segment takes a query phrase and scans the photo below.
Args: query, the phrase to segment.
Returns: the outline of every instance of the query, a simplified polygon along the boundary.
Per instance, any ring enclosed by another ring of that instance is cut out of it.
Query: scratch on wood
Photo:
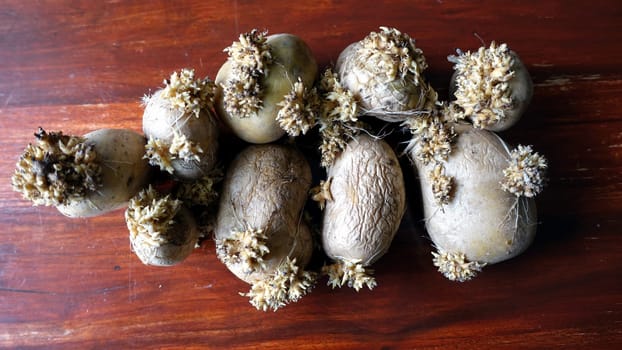
[[[129,266],[128,271],[128,300],[129,302],[133,302],[136,298],[136,293],[134,289],[136,282],[133,278],[132,274],[133,268],[134,263],[133,254],[128,254],[129,259],[128,266]]]
[[[53,295],[58,295],[56,294],[58,293],[54,292],[39,290],[19,289],[13,288],[0,288],[0,292],[22,293],[28,294],[32,294]]]
[[[561,86],[570,85],[574,81],[580,80],[583,81],[591,81],[601,79],[602,76],[599,74],[587,74],[585,75],[555,75],[548,78],[541,82],[534,84],[535,86],[540,87],[544,87]]]
[[[532,64],[532,66],[542,68],[547,68],[554,67],[554,65],[549,63],[536,63]]]
[[[559,78],[561,77],[554,78],[552,77],[540,83],[534,84],[534,85],[539,87],[552,86],[563,86],[571,83],[569,78]]]
[[[540,87],[563,86],[568,84],[572,81],[568,78],[562,77],[552,77],[542,81],[544,82],[534,84],[535,86]]]
[[[13,96],[13,92],[11,91],[5,101],[3,105],[3,108],[6,108],[10,102]]]

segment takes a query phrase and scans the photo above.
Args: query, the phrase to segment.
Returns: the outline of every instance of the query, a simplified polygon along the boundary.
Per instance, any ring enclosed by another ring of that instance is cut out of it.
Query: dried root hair
[[[486,263],[468,261],[465,254],[461,253],[446,252],[441,249],[437,248],[437,252],[432,252],[433,258],[433,263],[443,275],[448,279],[453,281],[462,282],[470,280],[476,276],[486,264]]]
[[[511,88],[508,82],[514,77],[515,73],[511,68],[514,62],[514,58],[506,44],[497,45],[493,41],[489,48],[481,47],[474,53],[457,50],[458,56],[451,55],[447,59],[454,64],[456,90],[454,94],[456,99],[453,103],[459,107],[457,116],[461,119],[470,119],[476,128],[484,128],[499,122],[505,118],[506,111],[512,109],[514,105]]]
[[[321,104],[320,115],[321,121],[326,123],[335,121],[339,121],[345,123],[357,122],[358,118],[359,106],[352,92],[342,86],[337,75],[328,67],[323,74],[320,81]]]
[[[195,161],[200,161],[199,154],[203,153],[202,148],[196,143],[190,140],[184,135],[174,130],[172,142],[168,143],[160,139],[150,137],[145,146],[145,153],[144,158],[149,160],[149,163],[154,166],[158,166],[161,170],[166,171],[172,174],[174,171],[172,164],[173,159],[181,159],[188,162]]]
[[[324,181],[325,180],[321,180],[319,185],[315,187],[310,190],[311,198],[312,200],[317,202],[320,210],[323,210],[327,201],[332,201],[333,197],[330,188],[332,181],[332,177]]]
[[[223,172],[221,168],[216,168],[208,174],[197,180],[189,183],[185,182],[180,183],[175,192],[175,197],[181,200],[188,205],[192,206],[196,205],[205,206],[210,206],[218,199],[219,195],[215,187],[223,178]]]
[[[412,82],[416,85],[420,85],[423,81],[421,74],[427,67],[426,60],[421,49],[417,48],[414,40],[407,35],[394,28],[384,27],[380,27],[380,32],[372,32],[362,40],[359,50],[358,61],[362,64],[377,77],[384,77],[388,82],[398,78],[403,80],[410,76],[412,77]]]
[[[81,137],[64,135],[60,132],[47,132],[40,127],[34,135],[37,140],[36,144],[29,144],[20,157],[16,165],[16,169],[12,177],[12,186],[14,190],[21,193],[24,199],[32,201],[34,205],[40,205],[55,206],[67,203],[72,200],[82,198],[90,191],[94,191],[101,186],[101,167],[97,161],[97,155],[93,145],[88,143]]]
[[[125,213],[126,224],[130,233],[130,242],[134,243],[140,236],[142,244],[147,244],[153,247],[158,247],[169,243],[178,244],[183,243],[179,233],[169,229],[175,224],[175,218],[181,208],[182,204],[180,200],[175,199],[170,195],[163,196],[150,186],[131,199]]]
[[[316,280],[316,273],[302,270],[296,263],[296,259],[291,259],[287,257],[270,276],[260,281],[253,283],[249,292],[239,294],[250,298],[250,303],[259,310],[266,311],[270,310],[275,311],[291,302],[295,302],[308,293],[314,285]]]
[[[454,130],[452,125],[455,120],[451,109],[443,104],[439,104],[433,113],[421,115],[409,118],[402,124],[409,129],[412,136],[404,152],[410,153],[411,157],[421,162],[426,166],[432,167],[425,176],[428,176],[432,185],[431,190],[435,201],[438,206],[442,207],[451,201],[453,194],[454,179],[446,174],[444,165],[452,151],[453,144],[457,135]]]
[[[452,149],[452,145],[456,135],[452,126],[443,119],[443,116],[436,114],[424,115],[408,118],[403,124],[411,131],[412,137],[405,151],[415,155],[414,157],[426,165],[436,162],[443,162],[447,160]]]
[[[376,279],[372,276],[374,270],[366,268],[362,265],[360,260],[340,260],[330,265],[327,265],[322,268],[322,273],[328,276],[328,280],[327,284],[333,288],[337,287],[341,287],[345,285],[358,291],[366,285],[370,290],[377,286]]]
[[[254,116],[263,107],[263,93],[262,80],[268,73],[268,67],[272,62],[272,57],[266,37],[267,32],[261,32],[254,28],[251,32],[240,34],[239,41],[233,42],[232,45],[224,50],[229,56],[229,61],[231,65],[231,77],[222,84],[224,97],[223,99],[225,110],[232,116],[239,118],[244,118]]]
[[[438,163],[434,165],[434,167],[428,174],[432,187],[432,193],[435,201],[439,206],[448,205],[452,198],[453,182],[453,178],[445,174],[445,169],[443,163]]]
[[[194,70],[185,68],[177,72],[173,72],[169,79],[164,80],[165,87],[162,89],[161,98],[168,102],[172,108],[182,111],[184,115],[193,115],[198,118],[202,109],[212,109],[214,105],[216,87],[214,82],[207,77],[203,79],[196,79]],[[150,98],[146,97],[145,102]]]
[[[289,136],[297,136],[301,134],[305,134],[316,125],[320,102],[315,88],[311,89],[307,89],[299,76],[298,79],[293,85],[289,94],[287,94],[281,102],[277,104],[280,108],[277,114],[276,120],[281,128],[286,131]]]
[[[265,269],[266,267],[264,259],[270,251],[267,245],[268,235],[263,229],[256,229],[248,227],[243,230],[233,231],[229,237],[216,240],[216,250],[218,258],[226,265],[240,264],[244,272],[248,274]]]
[[[503,170],[504,178],[501,183],[502,189],[517,196],[534,197],[542,191],[545,184],[545,172],[548,167],[547,161],[544,157],[533,151],[532,147],[519,145],[518,147],[510,152],[509,166]]]
[[[353,138],[361,128],[361,124],[358,120],[358,104],[352,93],[341,85],[336,74],[329,68],[324,73],[320,81],[320,116],[318,122],[320,126],[319,131],[322,142],[320,146],[321,158],[321,166],[328,168],[345,148],[349,139]]]

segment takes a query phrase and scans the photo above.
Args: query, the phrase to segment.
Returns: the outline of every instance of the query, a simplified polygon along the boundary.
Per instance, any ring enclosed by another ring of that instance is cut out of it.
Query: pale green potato
[[[318,68],[310,48],[301,38],[291,34],[274,34],[267,37],[266,43],[269,45],[272,61],[266,68],[266,75],[261,78],[259,83],[264,91],[261,95],[262,107],[254,114],[240,117],[227,112],[224,105],[224,97],[222,88],[218,89],[216,97],[216,108],[222,120],[238,137],[247,142],[257,144],[268,143],[276,140],[285,135],[285,131],[280,126],[276,119],[280,108],[278,105],[291,90],[297,79],[301,78],[305,88],[311,89],[317,76]],[[215,80],[216,85],[220,86],[233,77],[232,64],[229,59],[219,70]]]
[[[131,130],[123,129],[100,129],[84,135],[86,142],[93,145],[97,156],[97,161],[101,166],[101,185],[96,190],[90,191],[82,198],[70,200],[67,204],[58,205],[57,209],[63,214],[70,217],[91,217],[124,207],[127,205],[129,199],[138,193],[148,183],[151,168],[144,157],[145,137]]]

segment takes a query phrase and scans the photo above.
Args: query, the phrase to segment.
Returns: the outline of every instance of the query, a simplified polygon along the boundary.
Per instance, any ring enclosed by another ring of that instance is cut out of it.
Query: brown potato
[[[302,219],[302,211],[311,182],[311,171],[308,163],[302,154],[292,147],[281,145],[257,145],[249,147],[240,153],[227,170],[220,199],[220,206],[215,226],[215,236],[218,256],[237,277],[252,285],[252,289],[247,295],[251,297],[251,303],[259,309],[276,309],[304,295],[312,282],[312,276],[302,270],[310,260],[312,253],[312,240],[309,228]],[[278,281],[283,276],[289,276],[286,281]]]

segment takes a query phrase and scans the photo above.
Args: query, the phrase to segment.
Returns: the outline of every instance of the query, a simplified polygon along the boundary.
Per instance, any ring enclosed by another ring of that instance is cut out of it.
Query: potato
[[[102,129],[91,132],[81,137],[63,135],[55,132],[47,133],[41,127],[36,134],[37,143],[28,146],[17,165],[17,169],[13,178],[13,188],[36,205],[53,205],[63,214],[70,217],[89,217],[99,215],[125,206],[130,198],[146,185],[150,177],[150,168],[147,161],[143,159],[145,142],[145,138],[134,131],[122,129]]]
[[[200,236],[197,224],[191,212],[183,206],[181,201],[173,198],[169,195],[164,196],[156,192],[153,188],[149,187],[130,200],[128,207],[125,212],[125,217],[130,235],[130,241],[132,249],[142,262],[147,265],[160,266],[171,266],[182,262],[194,249]]]
[[[218,256],[237,277],[252,285],[251,291],[246,294],[256,308],[264,310],[271,309],[275,310],[305,294],[312,284],[313,275],[302,270],[310,260],[312,253],[312,240],[310,230],[302,219],[302,212],[311,181],[311,173],[309,165],[301,153],[292,147],[271,144],[250,146],[241,152],[229,167],[226,173],[220,200],[220,205],[214,229]]]
[[[102,165],[102,185],[97,190],[89,192],[83,200],[72,201],[65,205],[61,205],[57,207],[60,212],[67,216],[74,217],[86,217],[93,216],[124,207],[127,205],[129,199],[147,185],[151,169],[143,157],[144,153],[145,137],[133,131],[121,129],[101,129],[84,135],[87,142],[92,142]]]
[[[286,131],[294,136],[300,133],[305,133],[313,124],[313,117],[305,113],[301,115],[290,115],[287,106],[286,96],[292,95],[291,99],[302,99],[299,110],[312,109],[313,100],[310,93],[318,71],[317,64],[310,49],[303,40],[293,34],[277,34],[264,37],[263,33],[255,31],[240,35],[240,40],[226,50],[231,57],[225,62],[218,72],[215,82],[223,89],[219,89],[216,98],[216,108],[223,122],[230,127],[237,136],[247,142],[260,144],[274,141],[285,135]],[[293,128],[288,124],[303,124]],[[253,56],[247,53],[253,51]]]
[[[143,131],[148,139],[147,153],[151,163],[173,174],[175,178],[184,181],[194,181],[207,175],[217,163],[218,143],[219,130],[213,110],[215,86],[208,78],[202,80],[194,78],[194,70],[182,69],[179,74],[175,71],[166,82],[166,87],[157,91],[153,95],[144,97]]]
[[[385,141],[373,138],[366,134],[360,134],[350,141],[343,152],[328,169],[327,180],[324,184],[324,194],[325,204],[322,227],[322,243],[325,253],[338,263],[324,268],[329,275],[329,284],[340,287],[345,283],[358,291],[365,284],[371,289],[376,285],[374,278],[370,276],[371,271],[364,268],[370,266],[387,252],[399,226],[405,210],[405,191],[402,171],[395,153]]]
[[[464,281],[473,278],[484,265],[497,263],[512,258],[523,252],[532,242],[536,233],[537,217],[535,201],[532,197],[542,190],[542,172],[546,167],[546,161],[537,154],[532,154],[530,148],[519,146],[518,151],[511,151],[503,140],[494,133],[465,124],[456,124],[452,126],[456,136],[452,148],[445,161],[425,162],[416,151],[417,147],[411,149],[411,157],[415,162],[421,183],[426,229],[437,251],[434,255],[434,263],[447,278],[458,281]],[[445,186],[449,186],[444,192],[448,197],[441,200],[436,192]]]
[[[516,53],[512,51],[504,44],[498,46],[493,42],[489,48],[482,47],[475,53],[458,51],[458,56],[448,56],[449,61],[455,63],[454,67],[455,71],[450,81],[450,95],[455,98],[454,104],[460,107],[459,119],[469,119],[474,126],[494,131],[503,131],[517,123],[529,105],[533,94],[533,84],[527,69]]]
[[[415,46],[415,41],[406,34],[400,32],[394,28],[380,27],[380,33],[372,32],[365,38],[348,46],[339,56],[335,68],[344,87],[351,91],[357,99],[364,114],[371,115],[388,122],[402,121],[408,116],[420,111],[432,108],[436,99],[436,93],[424,80],[422,75],[427,66],[422,50]]]

